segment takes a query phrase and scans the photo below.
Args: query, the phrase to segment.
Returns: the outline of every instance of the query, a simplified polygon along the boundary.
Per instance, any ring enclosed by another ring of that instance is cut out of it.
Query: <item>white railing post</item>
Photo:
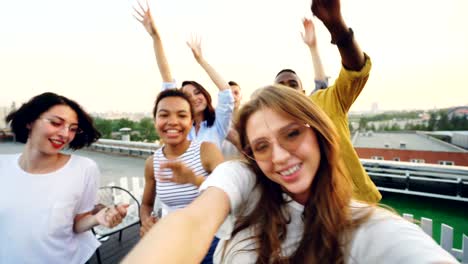
[[[412,214],[404,213],[403,216],[403,218],[411,222],[413,222],[413,215]]]
[[[462,248],[462,263],[467,264],[468,264],[468,236],[464,234],[463,233]]]
[[[421,217],[421,227],[425,233],[429,235],[431,237],[433,237],[433,232],[432,219],[427,218],[423,217]]]
[[[144,187],[144,183],[140,184],[141,177],[132,177],[132,189],[135,196],[140,202],[142,199]]]
[[[453,254],[452,249],[453,251],[453,229],[452,227],[445,224],[442,224],[441,227],[440,246],[448,252]]]

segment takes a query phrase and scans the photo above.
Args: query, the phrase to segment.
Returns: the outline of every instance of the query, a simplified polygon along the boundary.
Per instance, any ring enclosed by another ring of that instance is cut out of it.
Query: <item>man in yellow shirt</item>
[[[342,68],[340,73],[334,84],[326,89],[318,91],[310,95],[310,98],[326,112],[336,126],[340,139],[340,144],[343,160],[351,178],[350,181],[353,185],[353,198],[371,203],[376,203],[381,199],[381,195],[375,185],[365,171],[351,143],[350,134],[347,115],[350,108],[364,87],[367,81],[371,67],[371,62],[369,57],[362,52],[354,37],[353,31],[345,23],[340,10],[339,1],[331,1],[333,6],[326,9],[312,6],[312,13],[321,20],[331,34],[332,41],[338,48],[342,61]],[[300,90],[304,91],[301,81],[294,71],[290,70],[283,70],[278,73],[275,82],[281,84]]]

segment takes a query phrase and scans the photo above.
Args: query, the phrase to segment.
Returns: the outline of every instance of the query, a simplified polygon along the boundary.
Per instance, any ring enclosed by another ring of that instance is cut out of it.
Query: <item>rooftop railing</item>
[[[379,190],[390,192],[446,199],[468,202],[468,167],[445,165],[438,165],[402,162],[361,159],[361,162],[370,177],[377,186]]]

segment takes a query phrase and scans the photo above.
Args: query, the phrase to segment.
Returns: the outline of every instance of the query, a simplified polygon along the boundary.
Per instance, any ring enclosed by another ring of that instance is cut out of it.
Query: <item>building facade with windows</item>
[[[464,149],[437,139],[425,134],[417,132],[358,132],[353,137],[353,144],[357,153],[360,158],[367,159],[395,161],[403,161],[408,162],[447,165],[468,166],[468,151]]]

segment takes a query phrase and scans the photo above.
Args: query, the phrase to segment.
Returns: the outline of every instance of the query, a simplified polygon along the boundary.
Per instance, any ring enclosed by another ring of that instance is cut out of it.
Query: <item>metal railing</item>
[[[462,263],[468,263],[468,236],[463,233],[462,242],[462,248],[460,249],[453,248],[454,229],[450,226],[445,224],[441,224],[440,245],[443,249],[450,253]],[[425,233],[431,237],[433,237],[433,224],[432,219],[422,217],[420,223],[420,227]],[[413,214],[403,214],[403,217],[408,220],[413,222]]]
[[[468,202],[468,167],[444,165],[437,165],[414,163],[361,159],[361,162],[370,177],[377,186],[379,190],[384,191],[439,198]]]
[[[90,149],[103,152],[133,156],[140,157],[146,157],[153,154],[160,146],[158,144],[154,143],[137,142],[106,139],[101,139],[94,143],[90,147]]]

